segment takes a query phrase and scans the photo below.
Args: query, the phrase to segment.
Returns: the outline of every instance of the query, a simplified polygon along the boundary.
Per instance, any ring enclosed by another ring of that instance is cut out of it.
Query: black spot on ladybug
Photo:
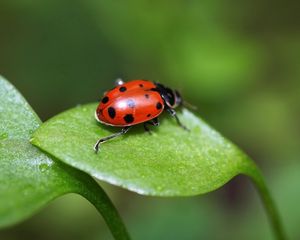
[[[127,88],[123,86],[124,87],[120,87],[119,90],[120,92],[124,92],[128,89]]]
[[[109,99],[106,95],[102,100],[101,102],[104,104],[106,104],[109,100]]]
[[[108,113],[110,117],[110,118],[114,119],[115,115],[116,117],[116,112],[114,108],[113,107],[109,107],[108,109]]]
[[[162,105],[159,101],[156,105],[156,107],[158,110],[162,109]]]
[[[142,89],[144,86],[143,84],[139,84],[139,85]]]
[[[130,99],[127,101],[127,103],[128,107],[133,108],[135,107],[135,103],[134,100]]]
[[[150,117],[151,115],[152,114],[148,114],[147,117]]]
[[[134,120],[134,118],[132,114],[128,114],[124,116],[124,119],[126,123],[132,123]]]
[[[160,92],[158,88],[151,88],[150,91]]]
[[[145,96],[148,100],[150,96],[149,95],[149,94],[145,94]]]

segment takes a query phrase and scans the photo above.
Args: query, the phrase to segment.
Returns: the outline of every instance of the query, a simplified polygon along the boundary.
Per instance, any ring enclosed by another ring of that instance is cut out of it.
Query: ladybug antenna
[[[184,100],[182,104],[183,106],[189,109],[193,110],[197,110],[198,109],[197,106],[195,106]]]

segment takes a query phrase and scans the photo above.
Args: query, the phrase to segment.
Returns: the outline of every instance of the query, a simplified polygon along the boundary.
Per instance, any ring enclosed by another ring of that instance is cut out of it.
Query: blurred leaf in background
[[[197,106],[202,116],[222,133],[242,146],[263,168],[283,216],[291,240],[300,238],[297,224],[300,220],[297,202],[300,198],[299,186],[300,127],[300,77],[299,58],[300,54],[299,1],[241,1],[231,0],[226,2],[218,0],[207,1],[150,1],[142,0],[114,1],[78,0],[18,1],[0,0],[0,72],[17,86],[40,116],[44,120],[70,107],[99,99],[103,92],[111,86],[116,77],[127,79],[141,78],[160,81],[180,90],[185,99]],[[112,187],[108,187],[125,218],[125,222],[130,222],[129,230],[136,240],[145,235],[150,239],[185,235],[186,239],[204,238],[209,239],[271,239],[271,235],[257,196],[248,183],[241,178],[237,178],[222,189],[205,197],[172,200],[145,198]],[[39,215],[15,228],[0,233],[0,239],[18,239],[22,237],[34,238],[34,234],[42,234],[44,240],[46,235],[68,239],[82,239],[81,233],[85,233],[85,239],[99,239],[101,234],[92,211],[79,210],[90,208],[75,197],[69,196],[57,201]],[[56,219],[55,212],[61,212],[66,219],[70,219],[70,231],[63,231],[57,221],[40,221],[41,218]],[[65,210],[65,204],[74,202],[74,212]],[[225,235],[216,235],[216,229]],[[59,235],[51,235],[54,231]]]

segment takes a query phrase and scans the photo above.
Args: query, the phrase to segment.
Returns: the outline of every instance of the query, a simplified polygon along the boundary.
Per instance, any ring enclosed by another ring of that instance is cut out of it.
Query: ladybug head
[[[171,108],[175,108],[183,104],[183,101],[181,96],[179,92],[176,90],[171,89],[159,83],[155,83],[155,84],[157,87],[157,89],[164,101],[167,106]]]

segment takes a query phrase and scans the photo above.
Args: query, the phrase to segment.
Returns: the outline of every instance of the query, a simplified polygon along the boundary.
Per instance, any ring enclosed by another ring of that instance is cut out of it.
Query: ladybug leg
[[[150,134],[151,134],[151,130],[148,128],[147,124],[154,126],[158,126],[159,124],[158,118],[155,118],[149,121],[144,123],[144,127],[145,131],[149,133]]]
[[[187,127],[182,124],[177,115],[175,110],[171,108],[168,108],[167,110],[171,116],[175,118],[177,122],[177,124],[185,130],[188,131],[190,131]]]
[[[151,135],[152,134],[150,129],[148,128],[147,124],[150,124],[147,122],[144,123],[144,128],[146,132],[147,132]]]
[[[119,136],[127,133],[131,127],[129,125],[128,127],[124,127],[121,131],[121,132],[116,133],[106,137],[99,139],[96,143],[94,147],[95,152],[97,153],[99,149],[100,144],[101,144],[111,139],[115,138]]]
[[[160,122],[159,124],[159,121],[157,117],[153,119],[151,119],[153,120],[149,122],[151,122],[151,125],[155,126],[159,126]]]

